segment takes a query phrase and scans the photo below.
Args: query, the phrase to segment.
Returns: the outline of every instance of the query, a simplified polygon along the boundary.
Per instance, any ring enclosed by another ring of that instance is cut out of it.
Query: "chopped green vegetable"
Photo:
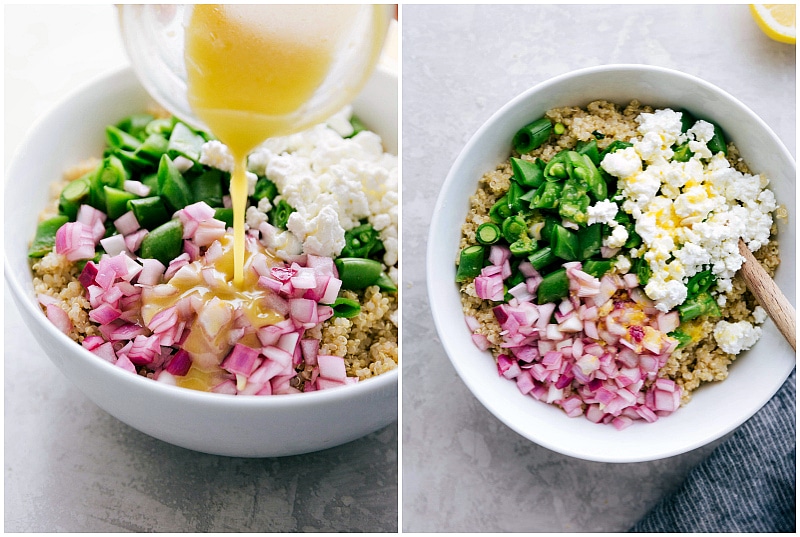
[[[183,247],[183,227],[180,220],[173,219],[150,231],[143,239],[140,250],[140,256],[144,258],[152,258],[156,259],[166,266],[175,258],[181,254]]]
[[[707,315],[713,317],[719,317],[721,314],[716,301],[709,293],[705,292],[689,298],[677,308],[682,322],[694,319],[703,315]]]
[[[259,177],[256,183],[255,190],[253,197],[254,199],[259,200],[266,197],[271,202],[278,194],[277,186],[272,181],[265,177]]]
[[[334,317],[351,318],[355,317],[359,314],[361,309],[358,301],[343,297],[338,297],[331,306],[334,313]]]
[[[485,258],[485,250],[483,246],[479,245],[471,245],[463,249],[460,254],[458,268],[456,278],[456,282],[464,282],[479,275],[483,267]]]
[[[476,231],[476,238],[479,243],[485,245],[490,245],[495,243],[501,238],[501,230],[497,225],[491,222],[486,222],[479,226]]]
[[[158,169],[158,191],[168,208],[174,212],[183,208],[191,203],[192,199],[192,191],[181,173],[174,164],[171,158],[166,154],[162,156]]]
[[[523,154],[530,152],[543,144],[549,138],[553,128],[551,121],[544,117],[523,127],[516,133],[513,139],[512,144],[518,153]]]
[[[289,217],[296,210],[284,200],[280,200],[269,213],[270,219],[270,224],[280,229],[286,229]]]
[[[160,196],[151,196],[146,198],[141,198],[129,200],[126,204],[127,209],[133,211],[134,215],[141,227],[148,229],[152,229],[165,223],[170,220],[170,216]]]
[[[104,186],[104,196],[106,200],[106,207],[104,211],[110,220],[115,220],[129,210],[127,207],[127,202],[139,198],[139,196],[120,189],[108,186]]]
[[[541,160],[538,159],[534,162],[522,159],[511,157],[511,164],[514,175],[514,179],[521,185],[528,188],[538,188],[544,181],[544,177],[543,168],[537,163]]]
[[[64,215],[58,215],[49,219],[40,222],[37,226],[35,237],[28,250],[28,256],[32,258],[40,258],[46,255],[52,251],[55,245],[56,235],[58,229],[68,222],[69,218]]]
[[[504,195],[493,205],[489,212],[489,216],[493,222],[499,225],[512,214],[509,207],[507,195]]]
[[[557,301],[567,296],[569,292],[569,279],[564,268],[560,268],[544,276],[537,289],[537,301],[539,305]]]
[[[541,270],[552,263],[557,259],[550,246],[545,246],[528,256],[528,260],[537,271]]]
[[[334,260],[342,284],[342,288],[352,290],[362,289],[377,283],[383,273],[382,264],[375,260],[360,258],[352,258],[340,257]]]
[[[345,232],[345,245],[340,254],[341,257],[353,257],[368,258],[384,249],[383,243],[380,240],[380,234],[368,223],[364,223]]]
[[[193,202],[205,202],[210,206],[215,208],[223,206],[223,191],[222,187],[223,177],[227,175],[220,170],[211,168],[205,171],[199,176],[194,179],[189,185],[192,195]]]
[[[89,202],[90,196],[90,180],[85,176],[68,183],[62,191],[59,200],[59,212],[68,216],[73,222],[76,218],[81,205]]]
[[[220,207],[215,209],[215,213],[214,218],[223,222],[224,222],[227,228],[230,228],[234,226],[233,208],[226,208]]]
[[[179,122],[174,126],[169,139],[168,148],[168,155],[173,159],[179,156],[183,156],[195,162],[199,162],[201,147],[206,141],[203,136],[195,132],[183,123]]]

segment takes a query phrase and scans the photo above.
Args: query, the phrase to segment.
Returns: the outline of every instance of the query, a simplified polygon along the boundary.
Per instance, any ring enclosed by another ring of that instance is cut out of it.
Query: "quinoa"
[[[584,107],[566,107],[549,110],[544,115],[554,123],[560,123],[566,127],[562,135],[551,135],[549,141],[529,153],[521,155],[512,149],[512,157],[533,161],[536,157],[548,161],[561,150],[574,148],[578,142],[596,138],[598,149],[602,151],[615,140],[627,141],[637,135],[636,117],[643,113],[652,113],[654,109],[634,100],[624,107],[599,99]],[[693,391],[705,383],[724,380],[728,374],[728,368],[736,360],[736,355],[725,353],[717,344],[713,336],[715,322],[704,316],[690,322],[693,339],[690,343],[674,351],[659,372],[659,376],[671,379],[682,388],[681,404],[689,403]],[[510,158],[480,178],[475,194],[470,197],[470,208],[461,230],[460,249],[476,243],[476,230],[482,223],[490,221],[489,210],[508,191],[513,174]],[[489,349],[495,359],[506,350],[500,347],[502,340],[501,329],[493,312],[494,303],[477,297],[472,279],[459,285],[464,316],[476,318],[480,325],[475,332],[486,337],[490,344]],[[725,305],[721,309],[721,318],[730,322],[745,321],[754,323],[753,312],[758,303],[746,286],[742,277],[738,273],[733,279],[732,288],[726,295]],[[777,237],[777,227],[773,222],[770,241],[753,254],[772,277],[780,261]],[[750,172],[734,144],[728,143],[727,159],[733,168],[742,173]],[[777,218],[785,217],[785,208],[778,207]]]

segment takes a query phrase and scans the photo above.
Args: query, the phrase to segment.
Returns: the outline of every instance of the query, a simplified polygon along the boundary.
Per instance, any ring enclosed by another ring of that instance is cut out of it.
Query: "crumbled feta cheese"
[[[212,140],[204,143],[201,147],[199,163],[206,165],[232,174],[234,167],[234,159],[227,146],[216,140]]]
[[[656,308],[661,311],[668,312],[686,300],[687,294],[687,288],[679,280],[672,280],[666,281],[657,275],[653,275],[650,279],[645,287],[645,294],[656,302]]]
[[[762,324],[766,321],[767,317],[767,312],[759,305],[754,308],[753,313],[754,320],[756,324]]]
[[[613,228],[612,234],[604,239],[604,245],[610,248],[620,248],[624,245],[628,238],[628,233],[626,229],[622,226],[618,226]]]
[[[773,212],[776,208],[774,194],[765,188],[768,182],[765,177],[740,173],[733,168],[722,153],[712,155],[705,146],[714,135],[713,124],[700,120],[685,133],[681,134],[680,113],[667,109],[637,117],[639,138],[633,138],[633,146],[606,156],[600,165],[609,173],[617,177],[619,191],[623,200],[621,208],[633,218],[636,232],[643,239],[642,247],[630,250],[633,257],[644,257],[651,269],[651,284],[644,290],[660,309],[673,305],[689,277],[710,267],[717,280],[715,291],[722,295],[732,289],[732,278],[740,268],[743,260],[737,248],[740,236],[753,252],[769,241]],[[670,162],[672,145],[688,141],[695,154],[686,162]],[[607,246],[620,244],[621,236],[615,239],[613,235],[605,240]]]
[[[627,256],[623,255],[619,255],[616,259],[614,266],[616,272],[620,274],[624,274],[630,271],[632,264],[630,260]]]
[[[618,150],[605,156],[601,163],[601,167],[608,173],[619,178],[625,178],[634,174],[641,170],[641,160],[634,147],[629,147],[624,149]]]
[[[613,202],[606,200],[600,200],[595,205],[588,207],[587,211],[588,217],[588,226],[597,223],[606,224],[614,227],[617,223],[614,219],[618,211],[618,206]]]
[[[714,328],[713,334],[716,341],[719,346],[724,352],[735,355],[752,347],[761,336],[762,330],[760,327],[755,327],[746,321],[740,321],[735,323],[731,323],[726,321],[719,321]]]

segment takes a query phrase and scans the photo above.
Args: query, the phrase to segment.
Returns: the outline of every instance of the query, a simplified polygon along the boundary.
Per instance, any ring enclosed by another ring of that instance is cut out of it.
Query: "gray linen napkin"
[[[692,470],[686,480],[676,492],[663,500],[628,531],[637,532],[796,532],[796,370],[777,393],[757,414],[736,430],[732,436],[717,447],[709,457]]]

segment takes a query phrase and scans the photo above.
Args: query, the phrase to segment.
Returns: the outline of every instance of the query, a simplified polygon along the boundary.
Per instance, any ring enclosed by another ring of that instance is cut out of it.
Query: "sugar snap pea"
[[[569,279],[564,268],[560,268],[544,276],[537,289],[537,301],[539,305],[557,301],[567,296],[569,292]]]
[[[174,164],[172,159],[165,153],[160,160],[158,171],[158,192],[165,202],[167,208],[174,212],[183,208],[191,203],[192,199],[192,193],[190,188],[183,176]]]
[[[376,285],[381,280],[385,285],[386,281],[381,279],[383,272],[382,264],[375,260],[360,258],[351,258],[339,257],[334,262],[344,289],[356,290],[365,288],[372,285]]]
[[[538,164],[541,160],[532,161],[511,157],[511,164],[514,175],[514,179],[521,185],[528,188],[538,188],[544,181],[544,177],[543,168]]]
[[[553,209],[557,207],[559,203],[559,199],[563,188],[563,183],[558,182],[543,182],[536,191],[536,193],[532,199],[530,207],[534,209]]]
[[[141,258],[151,258],[156,259],[166,266],[175,258],[181,254],[183,247],[183,227],[179,219],[173,219],[150,231],[144,238],[141,244],[140,251]]]
[[[136,194],[133,194],[123,190],[106,185],[104,188],[104,194],[106,201],[106,207],[105,211],[108,217],[113,220],[118,218],[128,211],[127,202],[139,198]]]
[[[358,301],[343,297],[338,297],[331,306],[334,312],[334,317],[351,318],[355,317],[359,314],[361,309]]]
[[[523,154],[530,152],[543,144],[549,138],[553,128],[552,121],[544,117],[521,128],[515,135],[513,139],[512,144],[518,153]]]
[[[58,229],[71,220],[65,215],[58,215],[40,222],[37,227],[34,239],[29,247],[28,256],[32,258],[40,258],[50,253],[55,245],[56,235]]]
[[[476,238],[479,243],[485,245],[490,245],[496,243],[501,237],[501,231],[499,227],[492,222],[486,222],[478,226],[476,233]]]
[[[129,200],[126,204],[127,210],[133,211],[134,215],[141,227],[148,229],[152,229],[165,223],[171,218],[160,196],[150,196],[148,197]]]
[[[485,258],[485,250],[483,246],[479,245],[473,245],[465,247],[460,253],[459,262],[456,277],[456,282],[464,282],[479,275],[483,267]]]
[[[68,183],[61,192],[59,199],[59,212],[68,216],[70,220],[75,221],[81,204],[88,203],[90,195],[90,180],[85,176]]]

